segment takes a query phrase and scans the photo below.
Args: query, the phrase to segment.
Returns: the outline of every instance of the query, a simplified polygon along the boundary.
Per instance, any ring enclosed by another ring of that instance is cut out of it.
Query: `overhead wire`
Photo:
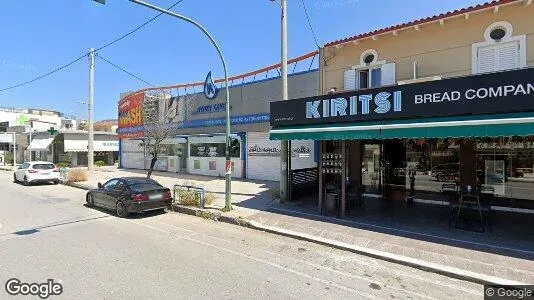
[[[318,42],[316,36],[315,32],[310,20],[307,10],[306,5],[304,0],[301,0],[302,6],[304,10],[308,24],[310,29],[315,43],[317,48],[319,49],[320,47]]]
[[[44,74],[34,78],[5,88],[0,89],[0,92],[2,92],[23,86],[29,84],[46,77],[51,75],[72,65],[79,61],[88,56],[89,52],[86,53],[65,64],[58,67]],[[95,51],[98,51],[108,47],[127,37],[131,35],[145,26],[152,22],[163,14],[163,12],[161,12],[155,16],[132,30],[124,34],[110,42],[102,46],[95,49]],[[179,0],[169,7],[168,10],[171,9],[185,0]]]
[[[122,67],[121,67],[114,63],[106,59],[101,55],[97,53],[96,56],[98,58],[109,64],[114,67],[140,81],[150,86],[154,87],[156,86],[152,84],[145,80]]]

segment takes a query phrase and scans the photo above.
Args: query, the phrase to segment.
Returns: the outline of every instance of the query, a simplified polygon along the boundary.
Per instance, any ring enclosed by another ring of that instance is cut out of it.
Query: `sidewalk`
[[[186,207],[177,207],[177,211],[196,215],[328,245],[334,247],[435,272],[462,279],[482,283],[534,283],[534,236],[525,228],[534,228],[534,218],[530,215],[500,212],[492,232],[475,233],[447,227],[446,210],[432,205],[418,204],[416,209],[383,212],[371,198],[365,214],[353,214],[342,220],[318,215],[314,202],[297,202],[282,204],[272,198],[270,190],[278,187],[278,182],[247,181],[234,179],[232,183],[232,193],[233,211],[223,214],[225,179],[220,178],[160,172],[154,172],[152,178],[171,189],[174,184],[190,184],[204,187],[207,192],[215,193],[217,200],[208,209],[204,210]],[[90,172],[87,185],[96,187],[98,182],[104,182],[112,177],[129,176],[145,176],[145,171],[137,170],[101,170]]]

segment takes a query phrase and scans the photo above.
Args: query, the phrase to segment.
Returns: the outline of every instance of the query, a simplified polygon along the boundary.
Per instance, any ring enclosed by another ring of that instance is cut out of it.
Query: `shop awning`
[[[47,149],[54,139],[54,138],[52,135],[51,137],[41,138],[33,138],[30,144],[29,149],[30,147],[32,151],[43,151],[47,150]]]
[[[315,126],[276,127],[270,131],[270,139],[275,140],[338,140],[361,139],[391,139],[414,138],[490,137],[507,136],[523,136],[534,135],[534,113],[517,113],[513,114],[504,114],[473,116],[475,115],[444,118],[437,118],[415,119],[391,121],[347,123]]]
[[[88,152],[88,141],[86,140],[64,139],[64,152]],[[94,151],[103,152],[111,151],[116,153],[119,149],[119,141],[108,141],[94,140],[93,147]]]

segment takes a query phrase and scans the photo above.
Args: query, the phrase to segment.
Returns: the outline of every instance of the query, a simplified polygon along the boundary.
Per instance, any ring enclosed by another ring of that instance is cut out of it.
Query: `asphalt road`
[[[26,187],[11,182],[12,174],[0,170],[0,299],[11,299],[5,288],[6,280],[16,278],[23,282],[45,282],[50,278],[62,285],[63,293],[48,299],[182,299],[186,298],[249,299],[448,299],[482,299],[482,286],[322,246],[228,224],[220,223],[175,213],[149,214],[120,219],[109,212],[84,207],[84,191],[64,186],[43,185]]]

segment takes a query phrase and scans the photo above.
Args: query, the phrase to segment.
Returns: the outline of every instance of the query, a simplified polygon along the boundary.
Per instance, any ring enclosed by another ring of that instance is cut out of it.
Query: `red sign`
[[[234,162],[228,161],[226,161],[226,171],[227,173],[231,173],[233,171],[234,167]]]
[[[137,93],[126,96],[120,100],[118,108],[119,116],[119,122],[118,127],[121,128],[139,126],[143,125],[142,110],[142,105],[144,98],[144,93]]]

